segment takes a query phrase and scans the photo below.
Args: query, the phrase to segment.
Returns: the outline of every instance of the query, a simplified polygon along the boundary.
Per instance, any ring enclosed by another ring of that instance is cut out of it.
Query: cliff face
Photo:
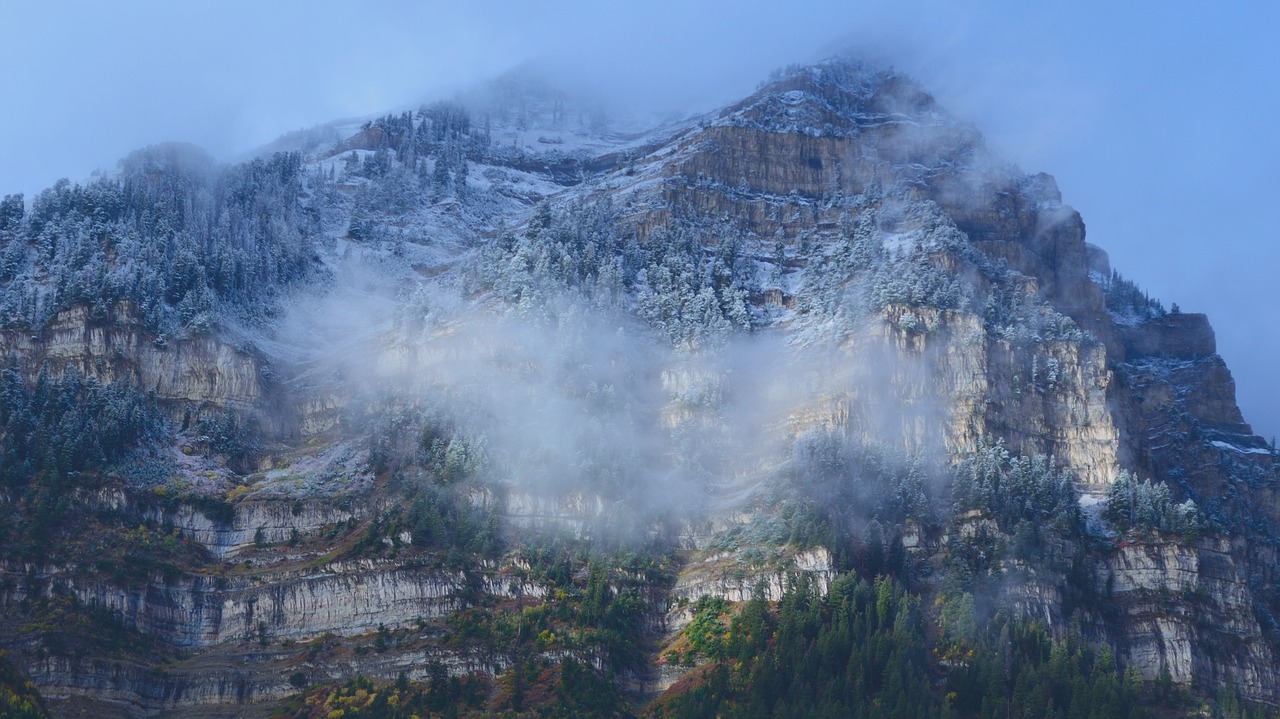
[[[714,122],[679,139],[663,167],[662,195],[638,185],[629,218],[643,235],[677,217],[732,227],[769,245],[834,242],[843,232],[839,197],[868,192],[875,184],[907,186],[912,197],[937,203],[986,257],[1006,263],[1033,283],[1035,293],[1092,335],[1084,341],[1034,341],[1029,347],[989,337],[980,314],[892,307],[850,344],[850,362],[876,355],[893,358],[883,397],[857,397],[852,384],[793,414],[792,431],[818,426],[860,426],[886,415],[904,420],[889,435],[916,447],[938,435],[957,456],[972,450],[978,437],[1000,437],[1022,454],[1044,453],[1070,469],[1083,492],[1099,497],[1122,468],[1167,484],[1177,500],[1192,498],[1222,521],[1215,539],[1122,539],[1116,551],[1095,556],[1094,576],[1120,608],[1099,629],[1148,680],[1167,667],[1176,682],[1205,687],[1236,685],[1247,697],[1278,701],[1271,623],[1276,604],[1272,533],[1276,519],[1276,469],[1271,451],[1241,418],[1230,373],[1216,352],[1213,331],[1203,314],[1164,314],[1135,321],[1109,310],[1105,296],[1109,270],[1104,253],[1086,244],[1083,220],[1062,199],[1051,176],[1011,176],[993,168],[977,135],[936,113],[931,101],[891,83],[842,95],[802,74],[721,112]],[[1051,579],[1013,602],[1033,616],[1054,616],[1062,598]],[[929,412],[918,412],[925,398],[943,398]]]
[[[852,358],[878,357],[905,374],[889,378],[894,409],[856,401],[854,413],[920,407],[923,397],[946,398],[930,410],[933,431],[945,427],[946,449],[963,455],[979,436],[1003,437],[1018,452],[1051,454],[1071,468],[1083,484],[1100,488],[1115,475],[1120,444],[1112,404],[1114,378],[1109,365],[1138,340],[1134,334],[1118,338],[1107,317],[1102,288],[1089,280],[1083,221],[1062,199],[1050,176],[1012,177],[985,155],[978,133],[945,117],[928,96],[897,80],[836,89],[802,73],[721,112],[707,127],[689,131],[652,157],[665,181],[656,186],[643,180],[622,188],[632,213],[622,215],[642,236],[676,218],[736,232],[759,243],[763,255],[780,239],[804,262],[811,262],[848,230],[850,211],[841,199],[893,186],[903,188],[909,202],[935,202],[982,253],[1023,274],[1035,293],[1086,328],[1095,329],[1103,342],[1036,341],[1031,350],[988,335],[979,308],[941,314],[931,308],[892,308],[847,348]],[[963,260],[937,258],[960,275],[970,271]],[[1187,340],[1187,352],[1203,349],[1199,340]],[[903,438],[907,445],[921,446],[921,436]],[[1172,315],[1163,322],[1185,322]],[[908,433],[923,434],[923,424]]]
[[[1108,597],[1116,603],[1115,639],[1122,653],[1151,680],[1164,667],[1177,683],[1211,686],[1234,682],[1248,696],[1270,697],[1275,665],[1273,650],[1261,631],[1253,608],[1256,601],[1240,559],[1246,554],[1240,544],[1221,539],[1202,541],[1191,546],[1161,541],[1123,542],[1099,569],[1098,580],[1105,585]]]
[[[47,582],[73,594],[83,604],[108,610],[117,615],[126,626],[167,644],[194,647],[255,640],[261,633],[275,641],[307,641],[328,633],[345,637],[369,633],[381,626],[396,628],[410,625],[416,620],[443,616],[461,608],[465,592],[479,592],[497,597],[540,597],[544,589],[501,575],[470,577],[462,572],[431,572],[393,562],[332,562],[312,569],[271,570],[227,576],[196,576],[166,582],[160,577],[151,577],[143,588],[129,589],[98,581],[83,581],[72,568],[48,568],[40,574]],[[25,567],[8,567],[7,580],[16,588],[6,594],[5,601],[16,604],[32,597],[20,579]]]
[[[0,330],[0,353],[15,360],[32,378],[43,366],[54,379],[70,368],[83,376],[93,376],[105,383],[123,383],[155,394],[175,421],[192,420],[192,414],[211,409],[228,410],[265,421],[264,431],[274,435],[281,430],[263,410],[271,405],[262,360],[206,335],[171,339],[146,331],[132,305],[124,301],[98,318],[85,306],[59,312],[44,327],[34,330]]]
[[[929,458],[947,469],[996,440],[1015,455],[1044,455],[1076,483],[1092,533],[1086,542],[1049,547],[1076,564],[1047,568],[1025,558],[993,564],[988,574],[1010,578],[999,600],[1060,630],[1074,618],[1150,682],[1162,675],[1210,694],[1230,684],[1252,699],[1280,704],[1276,643],[1280,598],[1273,530],[1279,510],[1274,453],[1245,423],[1204,315],[1116,310],[1105,253],[1085,243],[1084,221],[1063,201],[1051,176],[1013,173],[987,155],[977,132],[948,118],[927,95],[901,77],[834,66],[791,74],[730,108],[639,141],[617,139],[574,156],[453,148],[484,182],[473,218],[461,199],[438,202],[421,216],[393,218],[410,231],[497,236],[514,226],[530,231],[528,201],[551,195],[565,207],[607,200],[621,234],[642,247],[676,227],[694,235],[699,257],[739,242],[752,270],[754,329],[780,344],[795,375],[775,379],[785,398],[725,398],[744,386],[741,375],[677,353],[646,372],[664,400],[625,406],[626,416],[655,417],[654,437],[694,427],[716,442],[731,434],[727,408],[750,408],[763,431],[736,448],[730,472],[709,478],[703,506],[677,507],[670,525],[644,524],[626,492],[538,492],[515,486],[468,489],[461,505],[409,505],[397,488],[413,480],[390,447],[433,467],[436,502],[467,460],[465,443],[441,425],[437,446],[405,419],[416,391],[452,375],[420,370],[459,328],[443,322],[415,344],[380,324],[358,340],[387,344],[365,365],[296,361],[301,351],[267,332],[251,352],[207,335],[163,338],[147,332],[127,302],[98,317],[85,307],[62,311],[40,330],[0,330],[0,352],[33,378],[42,365],[153,391],[178,428],[213,409],[252,419],[268,443],[255,475],[226,479],[200,498],[174,498],[124,479],[83,506],[105,526],[148,529],[181,541],[198,560],[126,582],[90,562],[7,562],[0,571],[0,607],[16,610],[62,600],[110,614],[125,629],[170,652],[163,663],[93,651],[71,656],[47,654],[22,626],[4,628],[48,699],[135,716],[269,702],[288,696],[298,671],[307,684],[354,675],[423,679],[432,661],[455,673],[500,673],[520,658],[493,639],[469,641],[473,613],[565,601],[593,577],[586,565],[539,577],[524,556],[481,559],[428,543],[426,551],[396,522],[434,510],[448,521],[486,511],[507,535],[536,547],[605,538],[620,526],[639,524],[643,542],[675,548],[643,597],[643,630],[660,637],[691,621],[690,604],[706,594],[740,602],[759,592],[775,600],[798,572],[826,588],[842,561],[830,547],[803,545],[768,527],[791,498],[777,481],[792,466],[791,443],[813,431],[866,439]],[[863,293],[845,301],[859,311],[828,318],[812,308],[821,265],[834,263],[859,231],[879,239],[888,259],[952,279],[965,299],[945,304],[899,295],[869,307]],[[1197,536],[1119,530],[1107,524],[1101,502],[1121,469],[1167,485],[1175,502],[1192,498],[1207,519]],[[405,298],[450,270],[463,253],[384,237],[361,245],[344,234],[345,248],[400,268],[395,326],[434,321],[436,296]],[[938,591],[940,575],[963,542],[1001,533],[995,519],[976,514],[929,527],[909,520],[885,536],[920,569],[921,591]],[[319,164],[338,153],[404,149],[407,136],[373,126],[338,145]],[[358,415],[359,402],[382,375],[408,376],[382,401],[383,425]],[[544,369],[513,354],[503,367],[535,384]],[[598,476],[610,471],[578,457],[553,471]],[[576,647],[545,649],[551,659],[580,653],[597,666],[606,660]],[[340,202],[329,210],[343,234],[354,206]],[[594,357],[575,366],[583,376],[618,359]],[[604,404],[616,388],[592,386],[581,393]],[[950,505],[944,478],[930,488],[939,507]],[[655,678],[634,671],[625,682],[652,688]],[[359,195],[366,187],[355,180],[330,194]],[[179,433],[173,453],[201,444]],[[1102,598],[1081,611],[1073,592]],[[666,687],[679,673],[666,667],[655,683]],[[929,245],[937,233],[964,240]],[[552,264],[547,252],[529,266]]]
[[[200,545],[218,560],[228,560],[258,545],[283,543],[298,535],[312,535],[324,528],[348,521],[357,521],[377,512],[383,507],[347,502],[343,508],[330,501],[303,501],[257,500],[237,503],[228,521],[215,521],[189,503],[168,507],[145,506],[137,508],[143,520],[174,528]],[[117,508],[128,507],[129,498],[121,495]]]

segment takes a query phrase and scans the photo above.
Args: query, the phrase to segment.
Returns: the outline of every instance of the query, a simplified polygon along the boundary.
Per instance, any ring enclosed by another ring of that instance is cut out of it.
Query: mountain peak
[[[834,58],[816,64],[790,66],[778,70],[750,96],[722,111],[722,117],[736,117],[782,131],[793,131],[832,136],[856,133],[858,127],[889,122],[907,122],[933,124],[950,122],[935,100],[908,77],[891,70],[876,68],[851,59]]]

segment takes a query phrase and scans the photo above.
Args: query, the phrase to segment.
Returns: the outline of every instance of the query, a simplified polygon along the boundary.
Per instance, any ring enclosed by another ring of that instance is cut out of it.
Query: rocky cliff
[[[282,431],[272,420],[268,370],[261,358],[206,335],[171,339],[141,327],[141,318],[130,303],[124,301],[97,317],[88,307],[78,307],[59,312],[38,329],[12,329],[0,331],[0,352],[17,362],[32,379],[42,367],[54,378],[69,370],[110,383],[122,383],[156,394],[175,421],[191,423],[202,411],[228,410],[254,417],[270,435]]]

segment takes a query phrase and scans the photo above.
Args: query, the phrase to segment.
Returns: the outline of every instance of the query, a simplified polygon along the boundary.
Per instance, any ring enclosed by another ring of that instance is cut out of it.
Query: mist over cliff
[[[1275,351],[1267,270],[1276,264],[1266,213],[1279,154],[1266,103],[1279,82],[1269,68],[1275,8],[1229,7],[1202,14],[1186,2],[1155,13],[1086,3],[1029,6],[1024,3],[809,3],[802,12],[782,13],[765,2],[709,2],[692,9],[670,1],[623,9],[567,1],[520,8],[501,1],[446,8],[387,0],[368,10],[344,5],[196,6],[141,3],[124,10],[78,7],[70,19],[52,6],[28,5],[12,10],[8,24],[20,29],[0,51],[6,66],[27,68],[9,78],[7,100],[20,110],[0,119],[0,193],[24,192],[29,199],[60,177],[82,180],[95,170],[109,172],[131,150],[166,140],[192,141],[224,160],[242,160],[283,133],[344,117],[365,118],[451,96],[533,58],[569,84],[589,87],[630,107],[669,112],[708,109],[747,94],[776,66],[814,60],[843,47],[916,77],[955,115],[980,126],[999,156],[1028,170],[1050,170],[1089,223],[1092,242],[1106,248],[1123,272],[1165,303],[1214,316],[1221,351],[1236,373],[1245,414],[1264,437],[1277,433],[1268,359]],[[1188,108],[1205,107],[1231,119],[1231,132],[1217,131]],[[88,133],[80,117],[89,106],[95,114]]]
[[[693,716],[752,707],[803,714],[804,700],[753,676],[771,666],[801,684],[807,640],[843,658],[821,666],[876,666],[918,689],[901,700],[881,673],[833,675],[823,709],[842,713],[893,700],[895,716],[978,715],[995,701],[1018,711],[1050,696],[1075,712],[1183,711],[1192,696],[1259,707],[1276,702],[1275,450],[1244,421],[1207,317],[1164,305],[1112,267],[1050,175],[1023,173],[906,74],[844,57],[776,69],[754,91],[713,110],[641,123],[579,88],[525,68],[451,100],[288,135],[248,162],[223,164],[187,144],[154,145],[127,156],[117,173],[0,204],[0,450],[3,454],[3,640],[15,664],[64,714],[82,705],[123,715],[196,714],[213,704],[309,716],[341,710],[378,716],[374,696],[416,713]],[[896,649],[893,663],[865,653],[851,626]]]

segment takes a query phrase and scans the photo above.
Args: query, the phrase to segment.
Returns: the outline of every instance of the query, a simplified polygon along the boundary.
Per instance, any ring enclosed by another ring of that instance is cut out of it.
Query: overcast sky
[[[32,194],[63,176],[79,181],[139,147],[166,140],[187,140],[229,159],[288,131],[343,117],[362,116],[445,95],[533,58],[580,72],[582,79],[667,107],[731,100],[747,93],[777,65],[818,59],[835,47],[852,46],[921,80],[947,107],[982,128],[992,148],[1027,171],[1047,171],[1057,176],[1066,201],[1082,211],[1091,241],[1109,250],[1113,265],[1166,303],[1210,314],[1222,353],[1235,374],[1246,419],[1265,437],[1280,433],[1280,385],[1272,377],[1280,349],[1280,215],[1276,198],[1280,187],[1280,66],[1273,34],[1280,25],[1280,2],[951,2],[774,1],[654,2],[268,2],[64,2],[5,2],[0,50],[0,191]]]

